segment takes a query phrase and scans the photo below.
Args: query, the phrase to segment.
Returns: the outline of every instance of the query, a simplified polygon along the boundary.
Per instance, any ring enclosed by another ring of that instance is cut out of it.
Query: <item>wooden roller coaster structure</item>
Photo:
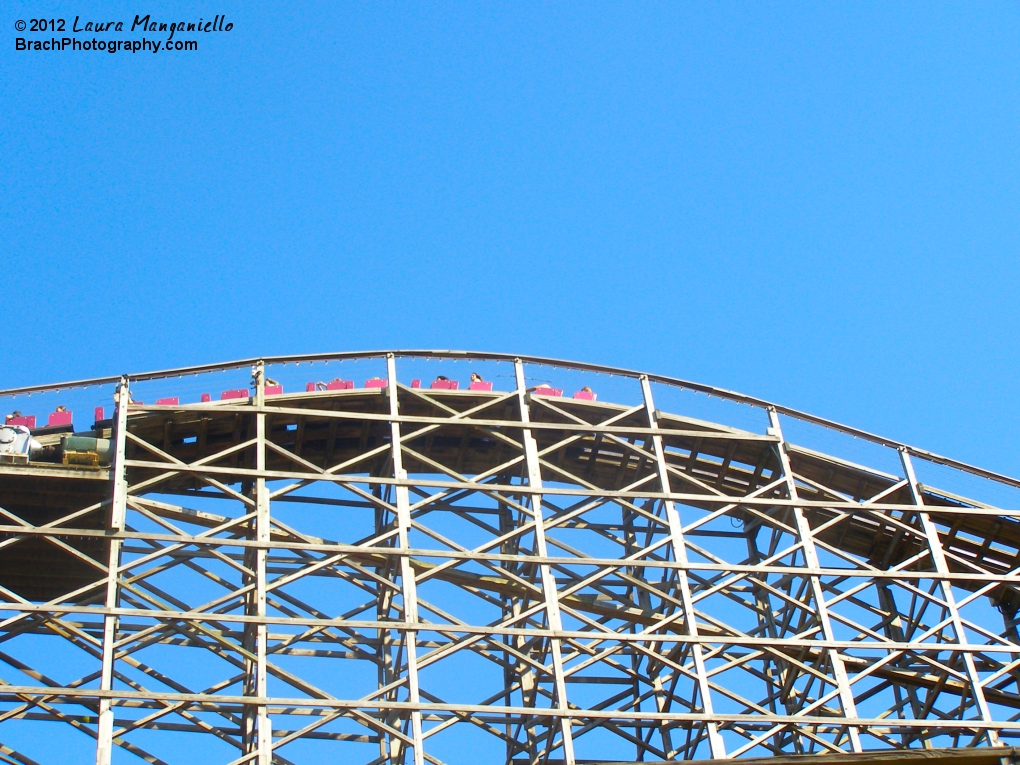
[[[405,351],[261,359],[4,391],[2,397],[107,383],[118,387],[114,414],[90,433],[113,443],[111,464],[0,463],[0,761],[32,765],[37,755],[4,737],[16,725],[70,728],[81,740],[74,761],[284,763],[335,760],[383,765],[468,762],[575,763],[816,757],[871,762],[935,755],[957,762],[1012,762],[1012,739],[1020,733],[1020,510],[966,498],[917,480],[916,462],[935,463],[1012,491],[1019,481],[761,400],[673,378],[547,359],[440,351]],[[386,364],[382,386],[266,395],[267,366],[372,358]],[[134,404],[131,391],[140,382],[252,367],[252,394],[246,398],[166,405]],[[514,370],[503,390],[422,389],[401,382],[401,364],[434,358],[501,363]],[[634,387],[631,404],[547,396],[527,384],[534,365],[615,375]],[[891,451],[900,471],[886,472],[791,443],[783,434],[790,419],[825,427]],[[660,410],[653,393],[664,386],[697,391],[761,410],[758,433]]]

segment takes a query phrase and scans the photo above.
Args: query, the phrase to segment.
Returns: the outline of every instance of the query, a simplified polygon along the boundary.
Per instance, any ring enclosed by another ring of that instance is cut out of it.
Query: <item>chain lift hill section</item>
[[[445,351],[403,351],[272,358],[1,391],[6,402],[99,385],[117,393],[112,415],[97,409],[93,427],[77,431],[63,410],[40,429],[30,417],[9,418],[22,446],[0,461],[0,762],[35,762],[269,763],[592,763],[753,758],[894,762],[916,755],[958,763],[1010,762],[1020,727],[1020,501],[1020,481],[761,400],[682,380],[550,359]],[[881,470],[787,439],[809,427],[885,455]],[[141,394],[212,374],[234,374],[235,389],[185,401],[177,395],[142,404]],[[740,409],[754,426],[739,428],[690,416],[681,404],[694,391]],[[290,384],[311,361],[343,373],[354,364],[375,364],[373,378]],[[1005,501],[972,498],[927,476],[956,476]],[[447,374],[411,380],[428,362]]]

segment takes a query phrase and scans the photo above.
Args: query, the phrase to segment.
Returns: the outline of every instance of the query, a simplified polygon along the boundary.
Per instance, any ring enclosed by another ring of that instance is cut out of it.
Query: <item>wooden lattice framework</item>
[[[951,495],[917,480],[915,461],[933,461],[1015,489],[1012,479],[747,397],[671,379],[567,363],[478,354],[513,365],[512,383],[495,391],[422,390],[402,383],[401,362],[425,353],[383,353],[387,387],[265,396],[265,360],[251,361],[254,393],[250,399],[164,406],[129,404],[134,383],[182,371],[119,378],[116,413],[104,432],[115,444],[113,465],[90,470],[30,464],[0,466],[0,760],[30,764],[33,757],[4,741],[5,722],[50,721],[73,727],[98,761],[285,763],[331,759],[375,764],[497,761],[525,763],[663,760],[1003,745],[1020,731],[1020,640],[1016,629],[1020,512]],[[630,378],[638,394],[630,405],[536,395],[526,383],[526,364],[536,361]],[[762,408],[760,433],[708,423],[657,409],[652,384],[684,386]],[[899,476],[789,444],[782,427],[789,418],[814,422],[896,451]],[[67,678],[67,650],[86,671]],[[54,566],[40,550],[58,551],[66,566]]]

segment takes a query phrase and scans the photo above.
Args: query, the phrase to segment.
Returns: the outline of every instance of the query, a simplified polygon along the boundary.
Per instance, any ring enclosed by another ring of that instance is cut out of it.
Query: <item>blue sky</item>
[[[0,269],[4,285],[0,388],[270,354],[385,348],[437,347],[519,352],[639,368],[747,392],[1019,476],[1017,305],[1020,210],[1018,154],[1020,7],[1016,3],[950,4],[328,3],[269,9],[238,3],[69,4],[5,2],[0,11]],[[230,33],[202,35],[197,53],[16,53],[16,20],[42,17],[127,20],[139,12],[170,21],[225,13],[235,25]]]

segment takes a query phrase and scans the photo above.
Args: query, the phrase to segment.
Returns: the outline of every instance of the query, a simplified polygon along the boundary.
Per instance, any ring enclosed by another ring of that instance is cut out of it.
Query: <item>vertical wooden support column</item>
[[[522,361],[518,357],[515,361],[517,393],[523,430],[523,437],[529,485],[532,489],[542,489],[542,482],[537,445],[530,428],[530,413]],[[539,567],[550,632],[555,634],[562,631],[562,622],[558,604],[558,586],[550,565],[542,563]],[[562,712],[569,713],[562,659],[561,639],[551,635],[550,642],[554,673],[554,685],[557,708]],[[534,492],[531,496],[530,506],[535,524],[536,553],[540,557],[548,557],[542,506],[542,495]],[[570,717],[561,717],[561,729],[564,765],[575,765],[575,760]]]
[[[699,636],[692,594],[687,571],[688,558],[679,514],[672,499],[665,499],[664,504],[674,558],[681,567],[677,573],[681,599],[684,611],[686,629],[689,635],[695,638]],[[698,643],[693,644],[692,651],[697,677],[698,688],[704,712],[708,717],[714,713],[702,646]],[[655,433],[651,438],[655,456],[661,492],[672,493],[661,435]],[[724,759],[726,755],[724,743],[715,720],[706,724],[712,759]],[[642,375],[640,380],[649,428],[657,430],[657,422],[652,394],[647,375]]]
[[[845,666],[836,648],[828,648],[827,652],[844,714],[848,718],[858,718],[856,707]],[[791,468],[778,414],[773,406],[768,408],[771,433],[778,438],[777,451],[790,500],[800,499]],[[793,507],[793,514],[806,566],[813,571],[820,570],[820,565],[812,531],[802,507]],[[832,643],[835,639],[825,600],[825,595],[819,576],[813,573],[809,575],[809,582],[823,638],[827,642]],[[853,753],[862,751],[859,727],[850,725],[847,729]]]
[[[415,572],[411,566],[408,552],[410,548],[409,535],[411,526],[409,494],[407,483],[407,474],[402,465],[401,432],[400,424],[395,418],[399,416],[398,389],[394,354],[387,354],[387,388],[391,417],[391,446],[393,477],[398,481],[395,492],[397,508],[398,536],[401,551],[400,564],[404,618],[405,624],[417,626],[419,622]],[[416,641],[417,630],[408,628],[405,632],[409,702],[416,707],[420,704]],[[422,716],[419,707],[411,710],[411,723],[414,746],[414,765],[424,765],[422,729]]]
[[[109,531],[117,535],[123,532],[126,519],[127,482],[126,477],[126,437],[128,405],[130,400],[130,390],[128,378],[122,378],[117,389],[114,430],[115,451],[113,469],[113,489]],[[114,714],[111,698],[100,699],[96,759],[97,765],[110,765],[112,757]],[[104,618],[101,677],[100,690],[111,691],[113,686],[113,670],[118,619],[115,615],[107,614]],[[122,541],[118,538],[110,539],[105,605],[106,609],[117,609],[119,597],[119,570]]]
[[[265,378],[263,361],[259,361],[254,370],[256,421],[256,471],[255,488],[256,510],[256,539],[260,544],[256,552],[256,613],[260,620],[264,620],[267,615],[267,565],[268,547],[260,545],[269,544],[271,533],[270,497],[266,484],[266,416],[264,412],[265,396]],[[272,728],[265,700],[268,696],[267,671],[268,625],[263,621],[259,621],[256,634],[256,668],[255,689],[258,699],[256,731],[257,735],[257,765],[272,765]]]
[[[390,686],[394,679],[392,668],[392,633],[390,629],[380,628],[376,630],[377,642],[376,648],[377,670],[377,681],[379,689]],[[376,606],[376,620],[381,623],[389,621],[393,598],[392,590],[377,583]],[[395,763],[399,752],[389,732],[380,731],[378,735],[379,743],[379,762]],[[378,505],[374,510],[374,534],[377,538],[386,532],[388,524],[388,512]],[[393,575],[392,561],[388,555],[375,567],[375,571],[380,580],[389,581]],[[393,711],[380,710],[379,716],[388,725],[392,727],[397,720]],[[372,495],[382,502],[383,498],[382,486],[376,485],[372,487]],[[390,690],[382,697],[386,700],[391,701],[396,700],[395,690]]]
[[[964,644],[967,640],[952,587],[949,568],[937,529],[927,512],[922,510],[918,513],[920,521],[936,571],[939,575],[944,602],[950,615],[956,642]],[[992,716],[988,707],[972,653],[967,652],[962,654],[964,664],[976,707],[983,722],[992,723]],[[900,447],[899,452],[902,466],[910,487],[912,498],[915,505],[920,508],[924,507],[923,496],[907,449]],[[988,729],[985,733],[990,746],[1001,746],[996,730]]]

